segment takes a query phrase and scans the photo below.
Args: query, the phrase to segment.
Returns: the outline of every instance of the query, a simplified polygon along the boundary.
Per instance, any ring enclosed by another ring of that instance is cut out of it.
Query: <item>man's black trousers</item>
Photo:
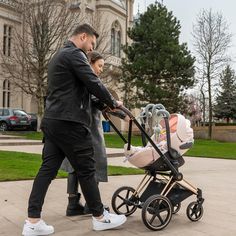
[[[48,188],[51,182],[56,176],[58,171],[65,156],[67,157],[78,176],[82,191],[87,204],[94,216],[100,216],[103,212],[103,205],[101,201],[99,190],[95,178],[95,162],[93,158],[93,148],[91,134],[89,129],[81,124],[75,122],[47,119],[43,119],[41,126],[44,134],[45,140],[42,157],[43,161],[38,173],[34,181],[31,194],[30,194],[28,210],[28,217],[33,218],[40,218],[45,196]]]

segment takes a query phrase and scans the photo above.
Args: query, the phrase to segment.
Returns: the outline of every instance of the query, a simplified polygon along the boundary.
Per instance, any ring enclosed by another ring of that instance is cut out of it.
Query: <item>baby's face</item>
[[[170,120],[169,118],[169,123],[170,133],[175,133],[177,129],[177,125],[178,117],[175,115],[171,115]],[[160,132],[159,140],[161,141],[166,139],[166,128],[164,120],[163,119],[160,123],[161,126],[163,127]]]

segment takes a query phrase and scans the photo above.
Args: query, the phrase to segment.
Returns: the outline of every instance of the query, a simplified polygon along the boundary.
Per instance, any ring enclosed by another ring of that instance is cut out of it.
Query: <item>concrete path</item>
[[[66,179],[54,180],[49,189],[44,206],[43,217],[47,222],[54,225],[56,231],[54,235],[61,236],[77,236],[82,235],[91,236],[95,235],[114,236],[119,235],[132,236],[136,235],[141,236],[151,235],[170,236],[182,236],[186,235],[201,236],[236,236],[236,206],[235,202],[236,196],[236,186],[235,182],[236,176],[236,162],[228,160],[218,160],[199,158],[186,158],[186,163],[182,169],[185,179],[189,181],[196,186],[202,189],[205,200],[204,205],[204,214],[202,219],[198,222],[190,222],[185,213],[187,205],[196,198],[192,197],[185,200],[182,204],[181,210],[177,214],[173,216],[171,221],[165,229],[159,232],[153,232],[147,229],[144,225],[141,218],[141,210],[139,209],[134,213],[120,229],[103,232],[95,232],[91,230],[91,218],[87,216],[69,217],[65,217],[65,210],[67,202],[66,187]],[[27,202],[33,181],[19,181],[15,182],[0,182],[0,236],[16,236],[21,234],[22,226],[26,216]],[[101,183],[100,188],[104,203],[110,205],[111,196],[117,188],[125,185],[136,187],[143,176],[117,176],[115,177],[109,177],[109,183]]]
[[[66,184],[66,179],[59,179],[53,181],[47,194],[43,211],[43,217],[47,223],[54,225],[56,231],[54,235],[61,236],[78,236],[82,235],[91,236],[95,235],[110,236],[117,236],[122,234],[125,236],[144,236],[148,235],[159,236],[182,236],[186,235],[199,236],[235,236],[236,234],[236,172],[236,161],[230,160],[185,157],[186,164],[181,168],[181,172],[184,174],[184,178],[195,186],[202,189],[205,200],[204,205],[204,214],[202,219],[198,222],[190,222],[186,215],[186,208],[189,203],[195,199],[195,197],[190,197],[183,202],[179,213],[173,216],[170,223],[164,230],[157,232],[153,232],[146,228],[142,221],[140,208],[131,216],[123,226],[116,230],[97,232],[92,231],[91,226],[91,217],[87,216],[68,217],[64,216],[67,203]],[[27,213],[27,202],[33,181],[18,181],[14,182],[0,182],[0,236],[21,236],[22,226]],[[122,186],[131,186],[136,188],[143,176],[139,175],[137,176],[111,176],[108,183],[101,183],[100,186],[101,193],[104,204],[110,205],[111,198],[115,190]],[[129,166],[127,162],[124,163],[122,157],[107,158],[110,164]],[[38,150],[34,149],[34,152],[42,153],[39,145],[35,145],[32,149],[38,147]],[[16,146],[12,146],[11,151],[15,150]],[[1,146],[1,149],[6,147]]]
[[[0,134],[0,150],[7,151],[13,151],[30,153],[34,153],[41,154],[42,152],[43,145],[41,141],[39,140],[32,140],[21,138],[23,137],[8,135],[4,135]],[[123,150],[119,148],[107,148],[107,156],[110,157],[118,157],[123,156]]]

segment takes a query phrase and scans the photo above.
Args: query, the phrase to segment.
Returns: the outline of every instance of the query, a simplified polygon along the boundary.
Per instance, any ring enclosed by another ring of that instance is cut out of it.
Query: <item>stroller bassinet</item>
[[[169,119],[170,139],[168,144],[165,123],[162,119],[156,128],[156,125],[153,129],[157,131],[153,134],[151,138],[158,148],[164,153],[168,156],[168,150],[169,148],[173,155],[175,155],[175,160],[178,164],[179,167],[184,164],[184,160],[181,156],[193,145],[193,131],[190,125],[190,121],[183,116],[179,114],[171,114]],[[169,170],[167,165],[163,161],[159,154],[155,150],[149,142],[145,148],[139,147],[135,147],[131,146],[129,151],[128,148],[128,144],[125,144],[124,149],[125,147],[125,154],[127,158],[130,163],[137,167],[142,168],[149,170],[152,169],[161,171],[165,171]],[[170,146],[168,149],[168,145]]]
[[[128,216],[134,213],[138,208],[142,209],[142,219],[147,228],[154,230],[160,230],[166,227],[169,223],[173,214],[177,213],[181,207],[181,202],[192,195],[196,195],[197,200],[190,203],[187,208],[187,217],[192,221],[198,221],[203,215],[203,205],[202,191],[189,183],[183,178],[183,174],[179,172],[179,168],[184,164],[184,160],[182,156],[193,144],[193,133],[189,122],[182,116],[176,113],[170,116],[162,104],[148,104],[142,111],[138,119],[135,118],[129,110],[124,107],[118,108],[130,117],[128,137],[128,140],[122,135],[107,115],[105,110],[103,114],[110,123],[113,128],[125,143],[125,152],[128,156],[129,162],[140,168],[144,169],[146,173],[141,182],[136,189],[129,186],[125,186],[121,187],[114,192],[112,199],[112,208],[118,214],[124,214]],[[132,151],[133,146],[131,145],[132,141],[132,126],[133,122],[137,126],[140,131],[142,136],[143,147]]]

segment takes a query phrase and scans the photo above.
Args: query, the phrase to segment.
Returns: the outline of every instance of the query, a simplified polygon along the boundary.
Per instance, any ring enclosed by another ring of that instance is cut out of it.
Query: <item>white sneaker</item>
[[[27,236],[35,236],[48,235],[54,233],[54,227],[50,225],[47,225],[42,219],[38,221],[40,222],[34,223],[36,224],[30,223],[27,219],[25,222],[23,229],[22,235]]]
[[[111,229],[119,226],[126,222],[127,219],[125,215],[118,215],[110,213],[108,213],[105,209],[103,215],[103,218],[99,220],[94,217],[92,217],[93,229],[94,230],[98,231],[103,230]]]

